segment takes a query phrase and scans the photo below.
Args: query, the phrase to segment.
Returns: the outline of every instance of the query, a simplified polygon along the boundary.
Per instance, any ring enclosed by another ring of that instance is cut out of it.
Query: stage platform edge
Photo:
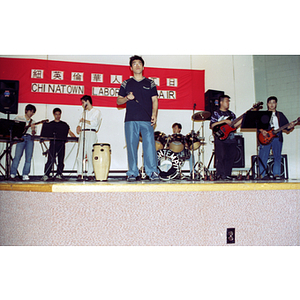
[[[5,191],[17,191],[40,192],[72,193],[75,192],[103,192],[114,193],[137,192],[183,192],[228,191],[237,191],[270,190],[300,190],[300,181],[276,182],[245,181],[239,182],[179,182],[175,181],[165,182],[145,182],[129,183],[125,181],[113,182],[68,182],[62,183],[26,182],[10,182],[4,181],[0,183],[0,190]]]

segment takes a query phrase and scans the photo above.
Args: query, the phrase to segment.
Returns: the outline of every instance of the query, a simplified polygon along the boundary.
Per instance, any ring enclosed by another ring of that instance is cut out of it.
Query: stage
[[[112,178],[105,182],[77,182],[74,178],[64,182],[43,182],[37,179],[29,182],[4,180],[0,182],[0,245],[49,245],[140,246],[206,246],[299,245],[300,180],[265,181],[247,180],[221,181],[198,181],[176,180],[153,182],[146,180],[128,183],[124,178]],[[227,234],[234,229],[234,244]]]

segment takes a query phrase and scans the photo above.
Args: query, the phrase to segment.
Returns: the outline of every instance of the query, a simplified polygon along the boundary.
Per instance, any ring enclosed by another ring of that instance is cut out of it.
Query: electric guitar
[[[259,132],[258,137],[259,142],[263,145],[267,145],[277,136],[276,134],[285,129],[291,125],[293,124],[296,125],[299,121],[300,123],[300,117],[299,117],[294,121],[289,123],[281,127],[276,130],[273,130],[273,128],[267,132],[266,136],[263,135],[262,132]]]
[[[217,125],[213,127],[213,134],[220,140],[226,140],[231,132],[235,132],[236,131],[238,127],[234,127],[234,125],[240,121],[248,111],[254,111],[258,110],[262,108],[263,102],[259,102],[259,103],[253,105],[253,107],[237,118],[233,121],[232,121],[230,125],[226,123],[224,123]]]
[[[26,134],[27,130],[33,125],[37,125],[42,124],[50,121],[48,120],[50,119],[46,119],[32,124],[32,118],[29,123],[29,125],[25,126],[23,133],[23,135]]]

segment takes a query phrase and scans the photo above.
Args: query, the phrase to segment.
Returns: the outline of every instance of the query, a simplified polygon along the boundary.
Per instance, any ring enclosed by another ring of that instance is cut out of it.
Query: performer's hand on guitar
[[[231,125],[232,121],[230,119],[226,119],[221,122],[223,123],[227,123],[225,124]]]
[[[32,135],[35,135],[36,134],[35,125],[33,124],[31,125]]]
[[[268,133],[266,130],[260,129],[259,131],[261,132],[264,137],[266,137]]]
[[[77,126],[76,131],[77,134],[80,134],[81,130],[81,127],[79,126]]]

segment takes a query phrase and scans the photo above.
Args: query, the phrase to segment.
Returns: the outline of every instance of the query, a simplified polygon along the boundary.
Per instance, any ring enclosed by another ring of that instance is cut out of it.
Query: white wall
[[[176,68],[205,70],[205,90],[211,89],[222,90],[231,97],[230,109],[234,111],[238,117],[251,107],[255,102],[253,59],[250,55],[172,55],[143,55],[145,62],[145,67],[153,67]],[[127,162],[124,133],[124,119],[125,109],[99,107],[103,116],[103,121],[98,136],[98,142],[111,143],[112,156],[111,170],[127,170]],[[171,134],[171,125],[175,122],[180,122],[183,127],[182,133],[186,134],[190,132],[193,124],[191,120],[192,112],[192,107],[191,110],[177,111],[179,110],[160,110],[158,116],[156,131],[161,131],[167,134]],[[46,56],[27,56],[25,57],[82,62],[128,65],[130,55],[112,55],[88,56],[84,55],[74,56],[65,56],[50,55]],[[82,109],[80,106],[42,105],[37,105],[37,112],[34,117],[36,121],[47,118],[52,119],[52,111],[55,106],[61,107],[63,112],[62,119],[70,125],[71,130],[75,132],[77,121]],[[204,149],[204,157],[201,158],[206,166],[211,156],[213,146],[211,141],[212,137],[209,127],[209,121],[204,122],[195,122],[195,130],[202,132],[202,125],[204,125],[204,136],[207,143]],[[250,156],[256,154],[256,136],[254,132],[243,132],[245,139],[245,158],[246,168],[251,166]],[[42,175],[45,161],[38,143],[35,144],[34,156],[31,174],[38,175]],[[73,143],[68,143],[67,148],[66,157],[68,156],[65,169],[69,170],[72,169],[76,170],[75,159],[77,150]],[[142,147],[139,147],[139,167],[141,166],[142,160]],[[290,177],[298,176],[295,170],[290,169]],[[19,113],[22,113],[26,104],[19,104]],[[190,169],[187,162],[184,167],[184,171]],[[291,150],[285,148],[285,154]],[[23,165],[23,161],[21,161],[19,171]],[[1,119],[7,116],[0,114]],[[287,142],[284,147],[288,147]]]

